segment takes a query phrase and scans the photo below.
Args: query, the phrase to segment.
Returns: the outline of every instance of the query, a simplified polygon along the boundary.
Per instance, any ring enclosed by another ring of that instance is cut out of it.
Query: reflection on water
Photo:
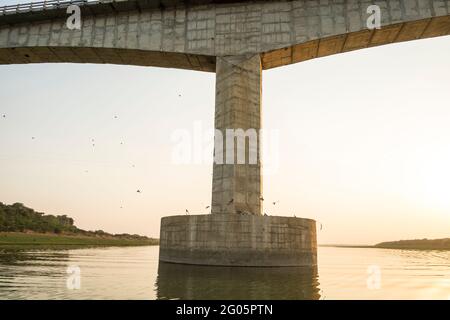
[[[154,299],[154,284],[157,272],[158,247],[124,247],[122,248],[98,248],[63,250],[0,250],[0,299]],[[81,289],[68,289],[67,280],[70,275],[66,272],[70,266],[80,267],[81,273]]]
[[[34,252],[24,252],[13,250],[11,251],[4,251],[0,252],[0,298],[26,298],[32,288],[39,288],[40,291],[53,290],[57,284],[58,280],[61,276],[62,270],[53,268],[58,265],[58,261],[67,260],[69,254],[63,251],[59,252],[41,252],[37,254]]]
[[[180,265],[160,262],[156,284],[158,299],[270,299],[274,300],[289,299],[299,300],[320,298],[318,284],[316,268],[295,268],[291,267],[279,268],[268,267],[264,268],[244,267],[219,267]]]
[[[352,248],[319,248],[318,255],[319,265],[318,269],[293,268],[243,268],[195,266],[158,263],[158,247],[96,248],[61,250],[0,250],[0,299],[450,299],[450,251],[422,251]],[[71,266],[79,267],[81,271],[81,288],[75,289],[67,287],[67,269]],[[372,265],[380,269],[380,285],[375,289],[368,287],[369,271]]]

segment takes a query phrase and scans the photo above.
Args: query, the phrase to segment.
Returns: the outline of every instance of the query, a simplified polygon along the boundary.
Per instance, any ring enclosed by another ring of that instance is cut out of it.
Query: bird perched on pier
[[[262,197],[259,198],[261,199],[259,200],[264,201],[264,198]]]
[[[228,203],[228,205],[231,205],[234,201],[234,199],[231,199]]]
[[[185,211],[186,216],[187,215],[189,215],[189,212],[187,208]]]

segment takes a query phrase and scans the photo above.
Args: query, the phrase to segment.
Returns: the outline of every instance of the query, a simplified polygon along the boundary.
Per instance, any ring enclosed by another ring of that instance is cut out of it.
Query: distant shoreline
[[[49,247],[61,249],[65,247],[73,248],[78,247],[123,246],[136,246],[159,245],[159,240],[136,234],[120,233],[122,234],[113,234],[100,230],[90,231],[81,229],[76,226],[73,219],[66,215],[49,215],[27,207],[21,203],[15,203],[11,205],[7,205],[0,202],[0,248],[22,248],[35,247],[42,248]]]
[[[426,239],[404,240],[385,242],[379,243],[375,245],[331,245],[327,244],[323,245],[319,245],[319,247],[326,247],[349,248],[366,248],[391,249],[414,250],[450,250],[450,238],[446,238],[442,239]]]
[[[42,233],[8,232],[0,232],[0,249],[11,248],[36,247],[40,248],[47,247],[54,247],[58,248],[65,247],[101,247],[124,246],[146,246],[159,245],[159,239],[130,239],[104,236],[106,237],[98,237],[78,235]]]
[[[327,247],[344,248],[375,248],[375,246],[371,245],[349,245],[331,244],[324,244],[322,245],[318,245],[318,247]]]

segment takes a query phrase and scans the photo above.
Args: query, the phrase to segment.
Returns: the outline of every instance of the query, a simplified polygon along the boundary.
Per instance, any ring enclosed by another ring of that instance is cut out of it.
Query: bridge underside
[[[36,46],[34,47],[26,47],[0,48],[0,64],[18,64],[41,63],[83,63],[146,66],[183,69],[199,71],[215,72],[215,65],[216,57],[181,53],[151,51],[131,49],[102,48],[88,47],[60,47]]]
[[[381,29],[369,30],[367,26],[367,8],[371,1],[359,0],[325,1],[301,0],[281,1],[201,0],[109,0],[85,2],[81,5],[82,25],[81,30],[69,30],[66,25],[68,0],[59,4],[50,0],[51,6],[35,8],[26,3],[21,9],[12,5],[8,11],[0,6],[0,64],[60,62],[87,63],[104,63],[177,68],[192,70],[214,72],[216,57],[252,55],[261,54],[261,66],[263,70],[339,53],[393,43],[450,35],[450,0],[411,0],[377,1],[381,8]]]
[[[414,40],[450,35],[450,16],[437,17],[396,24],[384,27],[380,29],[366,30],[329,37],[311,41],[267,52],[262,54],[262,63],[263,69],[269,69],[313,59],[336,54],[367,48],[390,44]]]
[[[210,72],[216,72],[216,56],[185,53],[99,47],[51,46],[18,46],[7,48],[0,48],[0,64],[57,63],[81,63],[112,64],[174,68]],[[395,24],[372,30],[367,29],[319,39],[306,42],[261,53],[261,65],[263,70],[279,67],[321,57],[389,44],[450,35],[450,16],[442,16]]]

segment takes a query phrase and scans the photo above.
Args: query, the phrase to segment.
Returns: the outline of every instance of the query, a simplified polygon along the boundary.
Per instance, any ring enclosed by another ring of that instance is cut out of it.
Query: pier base
[[[317,266],[317,254],[316,225],[315,220],[290,217],[229,214],[210,214],[202,215],[171,216],[162,218],[161,223],[159,260],[165,262],[200,265],[235,266]]]

